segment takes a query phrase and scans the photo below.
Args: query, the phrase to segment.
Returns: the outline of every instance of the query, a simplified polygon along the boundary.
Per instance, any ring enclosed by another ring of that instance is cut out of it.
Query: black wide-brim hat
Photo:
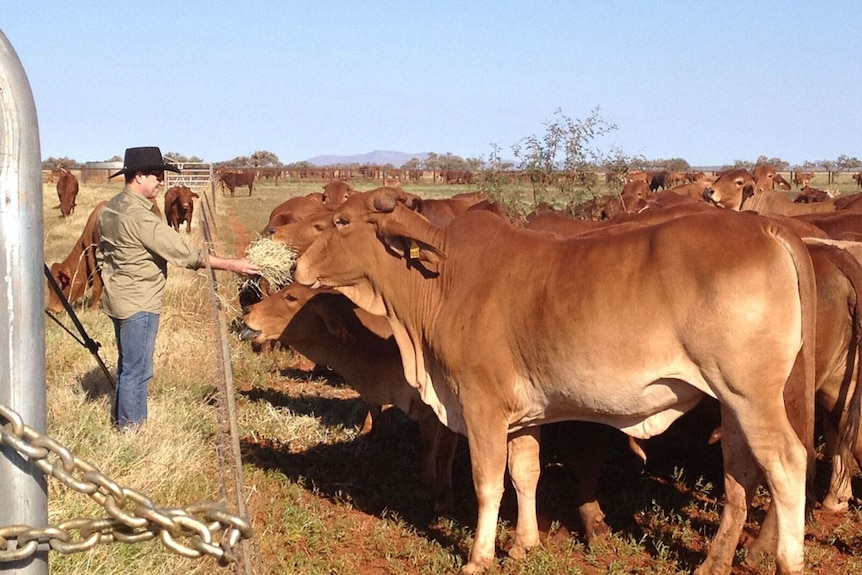
[[[174,165],[165,163],[159,147],[141,147],[127,148],[125,152],[123,168],[110,176],[109,179],[121,174],[141,172],[146,172],[163,171],[167,170],[179,173],[180,169]]]

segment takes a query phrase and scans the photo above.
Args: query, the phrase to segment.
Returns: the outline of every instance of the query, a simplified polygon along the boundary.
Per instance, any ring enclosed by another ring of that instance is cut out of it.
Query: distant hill
[[[386,151],[376,150],[372,152],[358,155],[345,156],[329,155],[316,156],[307,160],[307,163],[318,166],[327,166],[343,164],[372,164],[380,166],[384,166],[390,164],[395,167],[400,167],[412,158],[416,158],[420,160],[424,160],[430,155],[427,153],[408,153],[393,151]]]

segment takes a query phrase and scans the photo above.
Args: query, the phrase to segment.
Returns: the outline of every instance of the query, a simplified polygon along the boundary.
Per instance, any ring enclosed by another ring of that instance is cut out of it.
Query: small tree
[[[594,172],[598,166],[604,163],[604,157],[592,144],[595,139],[617,129],[616,125],[599,116],[599,109],[595,108],[585,120],[572,120],[559,109],[555,113],[555,119],[546,124],[546,130],[543,136],[532,135],[524,138],[511,148],[515,156],[521,163],[521,167],[529,175],[533,190],[533,207],[542,201],[554,202],[554,196],[561,196],[569,204],[575,204],[594,196],[595,179]]]
[[[261,150],[263,151],[257,151],[252,154],[250,160],[251,165],[256,167],[271,166],[277,166],[281,164],[277,155],[271,152]]]

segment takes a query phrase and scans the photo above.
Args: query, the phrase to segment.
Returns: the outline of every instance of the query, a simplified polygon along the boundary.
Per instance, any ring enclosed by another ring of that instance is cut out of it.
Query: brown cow
[[[839,195],[839,191],[832,192],[827,190],[823,190],[806,185],[806,186],[801,189],[799,195],[794,200],[795,203],[809,203],[826,201]]]
[[[96,249],[99,243],[100,237],[98,226],[98,217],[102,209],[107,202],[103,201],[98,203],[89,216],[82,232],[72,249],[63,261],[58,263],[52,263],[50,270],[54,278],[61,288],[66,299],[70,304],[75,302],[82,297],[88,288],[92,289],[90,308],[95,310],[99,306],[103,286],[96,259]],[[54,313],[61,313],[65,309],[59,297],[49,284],[48,289],[48,310]]]
[[[334,214],[334,227],[324,232],[297,261],[294,280],[305,285],[334,287],[368,311],[388,317],[401,353],[405,376],[444,424],[468,438],[479,515],[473,547],[462,573],[479,573],[493,562],[498,513],[507,464],[519,498],[533,499],[539,471],[537,425],[569,419],[603,422],[641,439],[659,434],[708,394],[721,403],[726,502],[719,529],[700,572],[729,573],[751,498],[763,472],[773,497],[767,523],[776,528],[776,560],[780,573],[802,575],[806,472],[813,442],[813,415],[815,279],[807,248],[797,236],[762,217],[716,210],[599,239],[558,239],[515,228],[496,216],[479,211],[466,213],[441,230],[407,208],[396,190],[383,188],[351,197]],[[539,543],[534,517],[519,518],[513,548],[522,551]],[[801,365],[804,377],[788,379]]]
[[[862,240],[862,212],[850,209],[846,209],[825,213],[803,214],[793,218],[815,226],[827,233],[830,238],[837,240],[847,240],[858,241]]]
[[[300,221],[312,215],[327,211],[329,209],[322,203],[322,194],[318,193],[312,193],[305,196],[299,196],[291,198],[283,202],[272,209],[269,218],[268,223],[263,232],[263,235],[269,235],[276,227],[291,223]]]
[[[322,210],[300,220],[275,227],[267,228],[267,235],[272,239],[285,244],[298,254],[303,253],[320,234],[332,225],[332,212],[328,210]]]
[[[774,165],[759,165],[754,167],[752,174],[755,180],[758,189],[770,190],[774,190],[776,186],[780,189],[788,190],[791,189],[790,185],[777,171]]]
[[[435,500],[435,510],[450,510],[452,505],[451,467],[459,436],[440,423],[433,411],[421,401],[418,391],[406,382],[400,355],[387,320],[359,309],[343,295],[325,290],[313,290],[298,284],[291,284],[244,310],[242,338],[259,344],[277,340],[289,346],[318,364],[327,366],[340,375],[369,404],[372,413],[379,414],[383,405],[394,405],[419,424],[423,453],[423,482]],[[372,430],[367,418],[363,433]]]
[[[483,192],[463,192],[444,199],[424,199],[411,193],[406,195],[412,198],[411,207],[417,212],[421,214],[429,221],[439,227],[445,227],[458,216],[464,213],[472,206],[486,199]]]
[[[806,172],[798,171],[794,173],[793,182],[797,187],[802,188],[808,187],[810,183],[811,179],[813,179],[814,175],[812,172]]]
[[[60,211],[62,217],[68,217],[74,212],[76,205],[76,199],[79,189],[79,183],[75,176],[69,171],[64,168],[61,170],[57,180],[56,187],[60,203]]]
[[[165,193],[164,204],[165,216],[169,224],[178,232],[180,227],[185,221],[186,227],[186,232],[190,234],[190,230],[194,209],[194,200],[200,196],[185,186],[173,186]]]
[[[795,203],[776,191],[761,187],[761,182],[755,180],[754,176],[747,170],[741,168],[728,171],[719,176],[704,193],[704,197],[709,201],[721,207],[737,210],[750,210],[766,215],[778,214],[792,216],[818,212],[834,212],[838,207],[835,203],[835,199],[812,203]]]
[[[226,187],[230,191],[230,195],[234,196],[236,186],[237,187],[247,186],[249,191],[249,196],[252,195],[255,178],[256,175],[254,171],[222,171],[217,173],[222,183],[222,190]]]
[[[323,192],[322,202],[330,206],[336,206],[342,203],[351,195],[356,192],[348,182],[340,181],[332,181],[323,186],[324,191]]]
[[[852,175],[852,179],[856,180],[857,187],[862,188],[862,172],[859,172]]]
[[[855,467],[862,469],[862,443],[859,439],[860,389],[859,375],[862,364],[862,338],[862,267],[856,257],[841,247],[845,242],[831,242],[827,240],[812,239],[806,241],[814,266],[817,283],[816,378],[816,404],[822,413],[826,443],[826,457],[831,459],[832,472],[827,493],[822,502],[823,507],[834,512],[845,512],[852,496],[851,479]]]

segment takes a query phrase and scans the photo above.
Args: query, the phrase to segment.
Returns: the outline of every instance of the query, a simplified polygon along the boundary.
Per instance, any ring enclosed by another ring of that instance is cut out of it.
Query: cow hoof
[[[849,509],[849,502],[840,500],[840,499],[832,495],[828,494],[824,499],[821,505],[822,509],[827,512],[837,514],[841,514],[846,513]]]
[[[460,570],[458,575],[477,575],[483,573],[487,567],[481,565],[475,564],[471,562],[464,565]]]
[[[593,525],[591,529],[587,529],[585,533],[585,537],[588,545],[601,540],[609,534],[610,530],[607,524],[603,520],[599,520]]]

